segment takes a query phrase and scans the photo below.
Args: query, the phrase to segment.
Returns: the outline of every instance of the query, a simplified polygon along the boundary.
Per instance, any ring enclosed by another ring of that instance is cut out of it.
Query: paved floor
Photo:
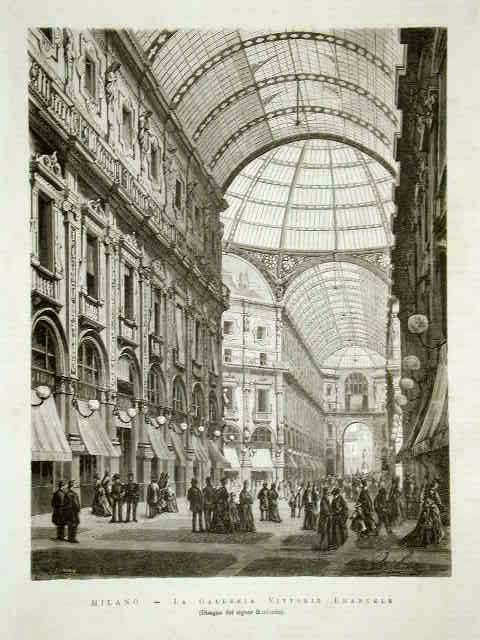
[[[147,519],[144,504],[139,505],[137,523],[110,524],[108,518],[99,518],[91,514],[88,509],[82,511],[78,546],[56,541],[50,514],[32,517],[32,576],[40,578],[112,576],[105,558],[116,553],[122,560],[122,575],[129,575],[125,554],[137,554],[132,575],[175,575],[175,564],[184,553],[185,561],[179,575],[216,575],[221,576],[244,575],[310,575],[343,576],[406,575],[442,576],[450,574],[450,548],[448,537],[440,546],[424,549],[406,549],[399,546],[398,539],[412,529],[415,523],[410,521],[395,529],[393,536],[383,535],[358,542],[352,531],[345,545],[336,551],[322,552],[315,549],[317,538],[315,533],[301,531],[302,520],[290,518],[288,507],[285,501],[280,501],[281,524],[256,521],[257,534],[192,534],[190,530],[191,516],[184,500],[179,500],[180,513],[160,515],[154,519]],[[58,567],[64,561],[68,566],[65,575],[58,575]],[[157,558],[155,568],[149,567],[149,553]],[[89,553],[96,558],[97,564],[84,563]],[[187,568],[192,559],[199,559],[195,570]],[[50,560],[55,563],[56,569],[45,570]]]

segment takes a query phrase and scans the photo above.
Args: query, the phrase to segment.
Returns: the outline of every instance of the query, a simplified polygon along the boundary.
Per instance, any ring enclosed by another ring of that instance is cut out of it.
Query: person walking
[[[204,519],[206,531],[210,531],[215,505],[215,499],[216,493],[215,489],[212,485],[210,477],[206,477],[205,486],[203,489],[203,507]]]
[[[332,492],[331,512],[332,522],[332,545],[334,548],[338,548],[344,544],[348,537],[348,530],[347,526],[348,516],[348,506],[339,488],[334,488]]]
[[[388,535],[392,535],[391,523],[390,516],[391,518],[390,506],[385,487],[382,486],[379,490],[375,498],[374,503],[374,507],[377,515],[378,521],[378,525],[377,534],[380,530],[383,524],[385,528]]]
[[[393,479],[388,496],[388,500],[389,522],[390,526],[400,525],[404,519],[404,512],[402,502],[402,496],[400,488],[400,479],[396,475]]]
[[[119,474],[115,474],[113,477],[113,481],[111,489],[112,511],[112,519],[109,521],[112,523],[123,522],[123,510],[124,488],[121,482]]]
[[[192,478],[190,487],[187,493],[187,499],[189,503],[192,514],[192,532],[197,532],[197,523],[199,528],[198,532],[204,532],[202,515],[203,509],[203,497],[202,492],[198,486],[197,480],[196,478]]]
[[[128,481],[124,488],[124,494],[126,506],[126,522],[130,522],[130,515],[132,515],[133,522],[137,522],[137,507],[139,500],[140,496],[139,483],[134,482],[134,478],[133,473],[128,473]]]
[[[366,525],[368,534],[376,533],[376,525],[374,515],[374,507],[373,502],[367,487],[367,480],[365,479],[361,481],[361,489],[359,494],[358,501],[361,506],[365,524]]]
[[[303,530],[314,530],[313,509],[313,501],[312,490],[309,482],[308,482],[305,490],[302,497],[302,504],[304,512]]]
[[[254,499],[252,494],[249,489],[249,484],[247,480],[245,480],[239,496],[240,515],[241,527],[244,532],[255,532],[256,530],[255,526],[252,507]]]
[[[73,543],[78,543],[77,536],[77,530],[80,523],[80,502],[78,494],[74,490],[74,480],[70,480],[68,483],[68,487],[65,496],[65,501],[64,505],[65,513],[65,520],[68,532],[68,542]]]
[[[331,506],[328,497],[328,493],[329,491],[328,486],[323,486],[322,495],[320,502],[318,524],[317,530],[319,535],[319,550],[326,551],[330,549],[332,544],[331,537]]]
[[[61,541],[65,541],[65,493],[64,482],[60,480],[56,491],[52,495],[51,505],[53,510],[52,517],[52,521],[57,530],[57,540]]]
[[[259,492],[257,497],[259,501],[260,515],[260,521],[264,521],[269,519],[269,509],[268,492],[269,494],[267,482],[263,482],[262,488]]]
[[[278,523],[282,522],[279,513],[278,506],[278,502],[279,494],[276,487],[275,483],[272,483],[270,488],[267,493],[268,505],[268,512],[269,516],[268,519],[273,522]]]
[[[101,481],[101,484],[105,491],[105,494],[110,506],[111,507],[113,503],[111,494],[112,482],[109,470],[105,470],[104,475]]]
[[[148,516],[150,519],[155,517],[159,512],[159,508],[160,488],[158,483],[156,477],[152,477],[147,489],[147,494]]]

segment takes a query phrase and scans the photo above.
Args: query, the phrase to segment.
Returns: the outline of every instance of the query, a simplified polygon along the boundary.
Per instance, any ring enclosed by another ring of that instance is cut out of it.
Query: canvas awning
[[[86,418],[82,417],[78,412],[75,412],[80,435],[87,451],[91,455],[96,455],[108,457],[120,457],[120,452],[119,448],[114,447],[108,435],[100,414],[96,411],[90,417]],[[82,413],[87,414],[89,410],[87,402],[78,401],[79,409]]]
[[[285,458],[286,466],[289,467],[294,468],[298,468],[298,466],[294,459],[293,455],[287,452],[285,452]]]
[[[54,398],[51,396],[41,404],[36,394],[32,389],[31,400],[31,426],[32,440],[31,445],[32,461],[50,461],[67,462],[72,460],[72,453],[69,445],[62,425],[59,418],[55,403]]]
[[[441,425],[442,416],[446,418],[445,404],[447,400],[448,388],[447,355],[445,344],[440,349],[439,358],[434,385],[428,408],[421,428],[413,445],[413,455],[417,456],[431,451],[434,443],[436,433],[439,426],[442,431],[447,431],[446,425]]]
[[[165,460],[169,460],[174,458],[174,454],[169,450],[164,438],[162,431],[155,418],[150,418],[151,423],[148,427],[148,432],[153,451],[155,455],[158,459]]]
[[[229,462],[231,466],[232,469],[240,469],[240,462],[238,456],[237,450],[235,448],[231,447],[225,447],[224,449],[224,453],[225,457]]]
[[[210,464],[210,459],[207,451],[204,446],[201,438],[194,434],[192,434],[192,440],[191,440],[194,453],[197,459],[201,463],[206,464]]]
[[[209,439],[208,442],[208,451],[210,459],[212,464],[221,466],[225,468],[231,468],[231,464],[227,459],[222,453],[218,447],[213,441]]]
[[[257,449],[254,453],[252,460],[252,470],[273,470],[273,464],[270,449]]]
[[[183,442],[182,438],[176,433],[172,430],[170,432],[170,436],[173,447],[177,460],[182,466],[186,466],[186,459]]]

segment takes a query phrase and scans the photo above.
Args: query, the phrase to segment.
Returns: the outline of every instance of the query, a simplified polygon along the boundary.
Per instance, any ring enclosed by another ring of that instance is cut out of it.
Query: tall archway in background
[[[342,445],[342,455],[343,465],[342,475],[352,475],[358,473],[364,474],[373,471],[375,456],[373,433],[367,424],[360,422],[355,422],[348,425],[343,432]]]

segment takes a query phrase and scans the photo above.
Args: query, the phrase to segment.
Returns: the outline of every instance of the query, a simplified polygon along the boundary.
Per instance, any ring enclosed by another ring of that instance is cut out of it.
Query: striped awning
[[[252,470],[273,470],[273,463],[270,449],[256,449],[253,456],[252,461]]]
[[[31,428],[32,436],[31,449],[33,461],[50,461],[67,462],[72,460],[72,453],[69,445],[62,425],[59,418],[54,399],[52,396],[39,405],[39,399],[32,389],[31,404]]]
[[[162,460],[170,460],[174,458],[174,454],[169,450],[162,433],[162,428],[160,428],[155,418],[150,418],[151,423],[148,427],[148,431],[149,437],[155,457]]]
[[[192,434],[192,440],[191,440],[194,453],[198,461],[204,464],[210,464],[210,459],[207,451],[203,443],[201,438],[194,434]]]
[[[225,468],[231,468],[231,465],[227,458],[224,456],[218,447],[213,441],[209,439],[208,442],[208,451],[210,459],[212,464],[221,466]]]
[[[120,457],[120,453],[119,448],[114,447],[106,431],[105,425],[99,412],[95,411],[90,417],[86,418],[82,417],[76,410],[75,412],[79,432],[86,449],[90,455],[96,455],[108,457]],[[79,400],[78,405],[80,411],[85,414],[89,414],[88,402]]]
[[[231,447],[225,447],[224,449],[224,453],[225,457],[229,462],[231,466],[232,469],[240,469],[240,462],[238,456],[237,450],[235,448]]]
[[[185,454],[183,441],[181,437],[176,433],[172,430],[170,433],[171,442],[174,450],[177,461],[183,466],[186,466],[186,458]]]

